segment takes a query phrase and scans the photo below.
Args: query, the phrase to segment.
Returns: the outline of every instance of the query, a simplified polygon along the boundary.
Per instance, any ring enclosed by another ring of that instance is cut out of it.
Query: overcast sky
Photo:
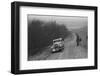
[[[28,20],[29,22],[33,20],[41,20],[46,22],[51,21],[55,21],[60,24],[64,24],[68,27],[66,28],[73,29],[81,28],[88,25],[88,17],[86,17],[80,16],[82,17],[78,16],[52,16],[40,15],[36,15],[32,14],[34,15],[28,15]]]

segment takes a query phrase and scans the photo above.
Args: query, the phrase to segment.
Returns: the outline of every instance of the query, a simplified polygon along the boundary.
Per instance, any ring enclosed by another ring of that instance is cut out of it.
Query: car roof
[[[52,40],[54,41],[63,40],[61,39],[63,38],[58,38],[56,39]]]

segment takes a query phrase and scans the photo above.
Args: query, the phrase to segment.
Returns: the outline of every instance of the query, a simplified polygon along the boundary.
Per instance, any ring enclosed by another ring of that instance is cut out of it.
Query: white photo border
[[[33,7],[21,6],[20,9],[20,52],[19,50],[20,54],[20,68],[18,69],[23,70],[39,69],[55,68],[70,67],[75,67],[88,66],[92,66],[96,65],[94,63],[94,43],[95,45],[94,40],[94,25],[95,25],[94,21],[95,17],[94,19],[95,14],[94,10],[90,10],[76,9],[66,9],[60,8],[62,9],[58,8],[51,8],[37,7]],[[88,58],[86,59],[70,59],[66,60],[68,59],[64,60],[51,60],[35,61],[30,61],[26,60],[29,58],[27,58],[28,52],[27,47],[28,49],[27,43],[28,45],[27,39],[28,41],[27,37],[29,36],[27,36],[28,32],[27,34],[28,28],[27,30],[28,26],[27,19],[27,14],[35,14],[39,15],[37,14],[46,15],[53,15],[68,16],[87,16],[88,18]]]

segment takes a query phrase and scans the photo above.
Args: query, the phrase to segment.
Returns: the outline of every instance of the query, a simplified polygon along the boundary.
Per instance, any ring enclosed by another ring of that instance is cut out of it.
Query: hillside
[[[55,21],[45,22],[38,20],[34,20],[30,23],[28,23],[28,56],[32,56],[38,53],[40,53],[45,50],[41,50],[44,48],[52,44],[53,39],[62,38],[64,39],[69,36],[70,32],[69,31],[65,25],[56,23]]]

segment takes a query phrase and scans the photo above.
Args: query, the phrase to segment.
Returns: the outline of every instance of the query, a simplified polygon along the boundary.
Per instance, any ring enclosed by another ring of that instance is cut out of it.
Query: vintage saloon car
[[[61,38],[57,38],[59,39],[54,39],[53,41],[53,45],[51,47],[53,54],[55,52],[62,51],[64,48],[64,40]]]

